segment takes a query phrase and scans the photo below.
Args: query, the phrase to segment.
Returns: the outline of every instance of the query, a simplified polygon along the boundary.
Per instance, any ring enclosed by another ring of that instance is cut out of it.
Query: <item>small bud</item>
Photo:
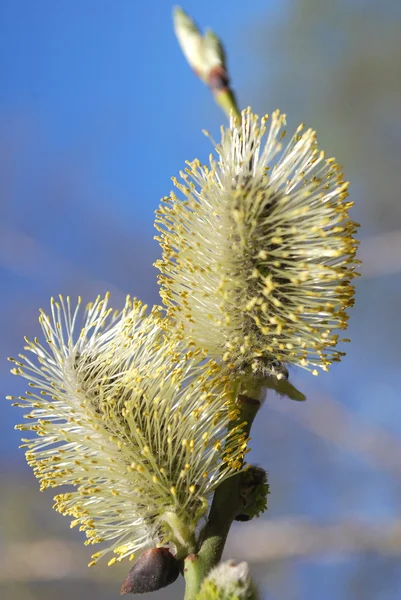
[[[240,496],[243,508],[239,514],[235,518],[235,520],[243,522],[259,516],[267,509],[267,497],[269,493],[269,488],[267,474],[262,468],[253,465],[241,474],[240,485]]]
[[[184,55],[191,67],[202,81],[208,85],[218,103],[228,116],[233,115],[240,120],[241,118],[233,91],[230,86],[225,54],[221,40],[212,30],[206,30],[203,36],[193,20],[180,7],[174,7],[173,16],[175,33]]]
[[[238,563],[230,559],[229,561],[222,563],[213,569],[203,583],[200,590],[196,596],[196,600],[223,600],[235,598],[235,600],[258,600],[259,596],[257,590],[250,577],[249,568],[246,562]]]
[[[171,554],[167,548],[154,548],[143,552],[129,572],[121,587],[120,595],[130,594],[139,594],[156,591],[173,583],[177,578],[180,572],[179,561]]]
[[[216,69],[221,69],[225,73],[225,59],[223,47],[218,37],[212,31],[207,30],[203,36],[194,21],[179,7],[175,7],[173,13],[174,27],[176,35],[183,53],[191,67],[195,72],[205,83],[209,84],[209,77],[212,71]]]

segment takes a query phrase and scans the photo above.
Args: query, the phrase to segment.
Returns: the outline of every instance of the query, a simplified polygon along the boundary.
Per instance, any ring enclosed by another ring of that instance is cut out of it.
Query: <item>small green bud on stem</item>
[[[252,582],[250,577],[249,568],[246,562],[236,563],[233,559],[222,563],[213,569],[203,583],[199,592],[194,600],[258,600],[259,596],[256,588]]]
[[[269,493],[269,488],[267,474],[265,470],[252,464],[247,470],[241,473],[239,494],[243,506],[240,513],[235,518],[236,521],[247,521],[262,514],[267,508],[267,496]]]

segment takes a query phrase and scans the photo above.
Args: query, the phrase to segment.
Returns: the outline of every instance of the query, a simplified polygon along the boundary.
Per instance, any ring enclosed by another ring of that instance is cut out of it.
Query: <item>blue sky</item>
[[[0,349],[3,355],[16,352],[23,333],[37,333],[36,310],[53,294],[70,292],[86,280],[93,281],[89,290],[98,292],[97,286],[133,293],[150,302],[157,301],[156,272],[151,266],[158,253],[157,243],[152,242],[154,213],[161,197],[169,193],[172,186],[170,178],[182,168],[186,159],[206,159],[212,148],[202,129],[209,129],[216,137],[225,117],[214,104],[207,89],[194,76],[183,58],[173,32],[171,16],[172,5],[166,2],[147,3],[130,0],[9,0],[0,3],[0,150],[2,158],[0,220],[10,238],[0,263],[2,341]],[[267,15],[271,22],[280,18],[288,3],[254,0],[245,7],[242,0],[197,2],[191,0],[182,5],[202,27],[209,25],[222,37],[228,50],[230,69],[241,106],[247,105],[247,81],[255,84],[251,50],[246,46],[252,26]],[[376,402],[365,402],[366,390],[372,388],[372,382],[363,379],[365,369],[364,346],[353,344],[348,348],[349,358],[324,380],[323,389],[341,394],[356,410],[365,405],[365,415],[373,420],[381,419],[391,426],[394,387],[390,385],[389,412]],[[22,251],[18,238],[13,236],[14,230],[40,244],[41,260],[29,246]],[[120,238],[119,261],[128,271],[120,273],[110,246],[115,244],[115,235]],[[7,378],[6,389],[10,386],[7,363],[0,367],[0,375]],[[351,327],[361,340],[366,333],[352,320]],[[267,57],[266,70],[272,62],[279,69],[279,57]],[[312,378],[311,386],[319,390],[321,385]],[[350,380],[353,384],[353,394],[348,394]],[[379,394],[386,384],[376,384]]]
[[[17,354],[21,349],[22,335],[37,335],[37,309],[47,305],[49,296],[60,293],[98,294],[106,289],[117,290],[117,305],[127,291],[152,303],[157,301],[156,272],[151,266],[159,252],[154,236],[153,219],[160,198],[169,193],[172,186],[170,178],[183,168],[185,159],[206,158],[213,147],[201,131],[205,127],[217,136],[225,117],[214,104],[207,89],[193,74],[184,59],[173,32],[171,3],[146,3],[129,0],[37,0],[11,0],[0,3],[0,139],[1,169],[0,235],[3,245],[0,260],[0,283],[3,291],[0,301],[1,355]],[[241,0],[213,2],[189,1],[182,6],[204,27],[210,25],[220,34],[229,50],[229,62],[241,104],[246,104],[246,80],[251,77],[250,54],[244,42],[243,32],[268,10],[271,19],[284,5],[256,0],[245,9]],[[8,372],[9,363],[4,360],[0,365],[1,386],[11,394],[23,393],[23,383],[11,378]],[[15,451],[16,435],[9,426],[1,437],[0,444]],[[18,417],[2,404],[9,425]],[[115,250],[116,236],[120,245]]]
[[[25,158],[36,161],[40,156],[44,162],[59,157],[82,165],[88,171],[87,182],[110,210],[111,194],[114,211],[149,224],[159,197],[169,192],[169,178],[177,172],[184,160],[209,151],[208,143],[201,134],[201,128],[217,129],[224,118],[212,104],[207,90],[191,73],[181,54],[171,26],[171,6],[168,2],[145,3],[132,0],[30,1],[16,0],[0,4],[0,48],[2,80],[0,99],[0,118],[15,121],[29,130],[27,145],[33,155]],[[239,88],[243,72],[249,73],[246,49],[235,43],[247,22],[251,23],[267,10],[269,2],[258,0],[248,4],[246,12],[242,1],[186,2],[184,8],[194,15],[202,25],[213,24],[230,49],[230,63]]]
[[[47,304],[50,295],[79,289],[82,281],[91,280],[90,293],[111,289],[135,294],[149,302],[157,301],[156,272],[151,266],[159,251],[153,239],[153,217],[161,197],[169,193],[172,186],[170,179],[184,166],[185,159],[207,158],[212,146],[201,130],[207,128],[216,136],[225,118],[213,102],[208,91],[192,73],[182,55],[173,32],[170,3],[146,3],[129,0],[37,0],[12,0],[0,2],[0,151],[2,156],[0,221],[10,237],[0,265],[0,282],[3,288],[0,324],[3,332],[0,349],[3,355],[17,352],[23,334],[37,334],[36,309]],[[191,2],[182,5],[202,27],[209,25],[222,37],[228,50],[230,70],[241,106],[247,105],[247,83],[254,87],[258,69],[253,69],[251,49],[247,45],[252,26],[267,15],[270,21],[279,20],[288,3],[255,0],[245,8],[242,0]],[[347,360],[323,380],[305,377],[306,385],[338,394],[357,410],[363,405],[365,417],[392,425],[394,385],[389,387],[387,410],[376,402],[366,402],[367,389],[372,390],[372,382],[363,378],[365,368],[364,345],[351,344]],[[40,243],[39,258],[28,246],[23,251],[14,231]],[[6,389],[15,386],[5,361],[0,369]],[[120,239],[118,266],[110,246],[114,247],[116,234]],[[351,319],[354,336],[361,339],[367,334]],[[279,69],[279,56],[266,59],[266,70],[274,62]],[[386,384],[375,384],[379,394]]]

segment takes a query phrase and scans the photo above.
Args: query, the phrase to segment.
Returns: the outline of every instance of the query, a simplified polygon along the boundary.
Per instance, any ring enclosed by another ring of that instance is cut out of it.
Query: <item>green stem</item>
[[[240,483],[240,474],[236,474],[221,484],[215,492],[207,523],[203,532],[203,536],[201,548],[198,554],[199,562],[200,580],[202,581],[212,568],[220,562],[225,544],[232,522],[239,511],[240,503],[239,489]],[[260,406],[260,401],[247,396],[239,395],[238,400],[240,407],[240,413],[239,420],[241,423],[245,422],[244,429],[244,433],[248,436],[254,419]],[[192,597],[188,595],[188,600]]]
[[[184,561],[184,571],[185,583],[186,583],[184,600],[193,600],[197,593],[200,587],[201,581],[202,581],[201,576],[200,565],[198,557],[194,554],[190,554]]]
[[[238,123],[241,123],[241,114],[237,104],[235,96],[231,88],[227,87],[226,89],[220,90],[215,91],[212,89],[216,103],[221,107],[229,119],[230,119],[231,114],[238,119]]]

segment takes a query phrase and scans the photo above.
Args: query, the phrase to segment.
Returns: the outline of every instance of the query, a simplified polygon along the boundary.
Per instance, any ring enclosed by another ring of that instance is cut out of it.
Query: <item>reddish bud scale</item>
[[[120,595],[130,594],[141,594],[156,591],[173,583],[177,578],[180,572],[179,561],[171,554],[167,548],[155,548],[144,551],[129,572],[121,587]]]

